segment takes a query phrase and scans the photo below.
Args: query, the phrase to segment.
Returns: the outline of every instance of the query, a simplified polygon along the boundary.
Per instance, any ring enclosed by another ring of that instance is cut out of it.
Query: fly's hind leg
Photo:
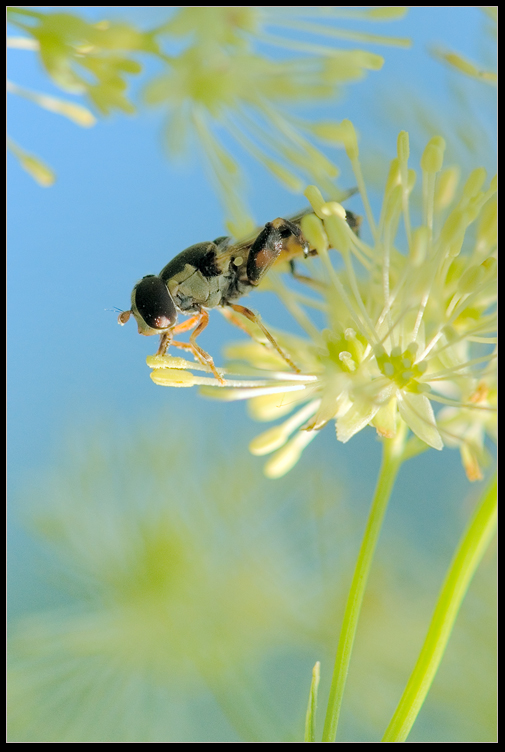
[[[300,374],[300,369],[296,366],[286,353],[282,350],[274,338],[262,323],[259,315],[242,305],[229,303],[228,306],[254,323],[258,326],[271,344],[293,371]],[[235,318],[230,316],[229,319],[230,321],[246,331]]]
[[[291,259],[289,262],[291,277],[299,282],[307,285],[319,292],[324,291],[326,287],[325,283],[312,277],[308,275],[304,275],[299,273],[296,268],[294,259]]]

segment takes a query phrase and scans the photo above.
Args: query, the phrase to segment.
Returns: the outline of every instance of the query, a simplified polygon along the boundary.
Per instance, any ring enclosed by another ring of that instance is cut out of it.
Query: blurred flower
[[[139,74],[143,67],[129,56],[133,52],[158,50],[152,38],[126,24],[104,21],[93,24],[70,13],[48,13],[37,10],[10,6],[7,10],[8,22],[29,36],[23,37],[12,37],[7,40],[8,47],[36,52],[42,65],[55,84],[68,93],[86,95],[101,114],[106,115],[117,109],[131,115],[136,109],[124,94],[127,88],[126,75]],[[96,120],[92,112],[82,105],[44,94],[28,90],[9,81],[7,91],[32,102],[46,110],[62,115],[82,127],[89,127],[95,124]],[[29,154],[11,142],[10,149],[24,167],[40,185],[51,186],[55,179],[53,171],[38,158]]]
[[[481,480],[483,476],[482,469],[490,463],[490,455],[485,446],[486,436],[497,441],[497,426],[496,422],[497,396],[496,374],[493,372],[489,375],[484,375],[472,392],[462,402],[462,406],[442,408],[438,416],[438,424],[446,445],[459,448],[462,460],[467,476],[471,480]]]
[[[10,7],[8,11],[8,21],[31,37],[35,43],[43,66],[56,84],[66,91],[78,94],[86,94],[102,114],[107,114],[116,108],[130,114],[136,110],[124,95],[127,85],[125,75],[139,74],[143,67],[129,56],[133,51],[153,52],[157,50],[156,44],[150,36],[125,23],[103,21],[96,23],[90,23],[75,15],[68,13],[50,13],[26,8]]]
[[[487,399],[490,390],[478,386],[484,376],[491,379],[495,367],[496,289],[496,179],[485,188],[486,174],[482,168],[474,170],[458,194],[456,173],[450,168],[443,170],[444,141],[439,136],[430,140],[421,159],[423,213],[416,227],[408,205],[417,175],[408,166],[408,134],[402,131],[398,138],[398,156],[392,161],[378,224],[372,214],[361,173],[356,135],[350,122],[340,125],[362,196],[372,242],[360,240],[345,221],[345,210],[337,202],[325,202],[316,187],[305,191],[315,213],[302,218],[301,228],[312,249],[316,249],[324,266],[324,311],[329,327],[320,333],[300,312],[302,297],[290,291],[293,302],[287,306],[312,337],[306,341],[273,332],[281,345],[300,368],[300,374],[287,373],[278,353],[265,353],[257,342],[240,346],[240,356],[254,366],[261,381],[227,379],[226,388],[218,389],[219,382],[185,373],[186,385],[206,383],[204,393],[225,399],[252,399],[252,412],[262,419],[272,419],[298,407],[290,418],[254,439],[250,449],[256,454],[275,453],[266,467],[267,476],[280,477],[298,461],[303,449],[330,420],[335,419],[337,439],[345,443],[367,425],[373,425],[381,437],[395,438],[400,425],[408,427],[423,444],[441,450],[445,436],[473,458],[464,462],[469,478],[476,479],[485,430],[493,432],[495,409]],[[444,423],[442,433],[433,408],[435,402],[458,408],[466,427]],[[173,377],[161,367],[163,363],[151,360],[153,381],[170,385]],[[328,248],[338,249],[344,268],[338,272],[329,259]],[[404,234],[398,234],[402,217]],[[236,357],[237,349],[227,351]]]
[[[432,54],[452,69],[467,76],[475,79],[495,86],[497,83],[496,62],[494,60],[491,69],[475,63],[459,53],[452,50],[445,49],[440,46],[432,46]],[[478,9],[488,18],[488,22],[487,33],[494,38],[494,44],[490,45],[486,45],[486,52],[488,53],[497,48],[496,44],[497,32],[497,6],[483,6]]]
[[[458,52],[430,44],[427,48],[425,61],[418,66],[425,74],[415,83],[410,76],[404,77],[401,71],[394,72],[394,83],[386,76],[379,76],[373,90],[367,101],[368,119],[373,125],[373,148],[362,154],[362,165],[366,175],[369,190],[382,192],[384,173],[390,160],[390,139],[399,122],[408,131],[411,157],[420,157],[428,140],[438,134],[447,140],[443,163],[465,176],[477,166],[482,166],[492,175],[496,169],[497,135],[497,98],[495,89],[497,48],[496,7],[485,6],[469,9],[472,18],[471,35],[466,41],[472,40],[476,59],[465,71],[464,56]],[[452,26],[459,31],[462,21],[460,8],[454,8]],[[412,208],[420,208],[420,191],[412,195]],[[438,36],[441,30],[433,17],[433,33]],[[436,65],[428,57],[435,58]]]
[[[73,442],[67,440],[63,463],[33,488],[25,517],[46,550],[43,565],[61,594],[59,606],[25,616],[10,628],[9,733],[18,743],[111,742],[161,743],[174,740],[173,719],[190,697],[210,693],[235,730],[249,740],[281,739],[285,729],[275,710],[263,708],[256,685],[260,680],[258,668],[275,650],[284,651],[308,644],[319,634],[329,605],[320,596],[321,579],[285,533],[286,518],[271,509],[283,505],[283,494],[272,497],[249,466],[216,445],[199,439],[200,430],[191,430],[191,419],[178,417],[172,411],[155,426],[135,427],[128,439],[123,432],[97,434],[89,441],[79,437],[72,457]],[[291,506],[298,491],[285,487]]]
[[[334,40],[343,39],[357,42],[409,46],[408,40],[343,30],[334,24],[342,18],[376,21],[399,18],[406,12],[405,8],[344,9],[329,7],[298,8],[256,7],[186,7],[179,10],[171,20],[156,30],[158,37],[167,35],[173,39],[183,38],[188,44],[181,53],[166,60],[168,68],[145,87],[144,97],[147,104],[167,106],[166,142],[171,156],[180,156],[195,140],[203,151],[218,192],[226,208],[228,229],[235,236],[243,236],[255,228],[243,200],[241,188],[243,177],[241,169],[232,155],[222,144],[216,132],[226,132],[290,190],[300,191],[308,178],[314,180],[333,197],[340,200],[343,196],[333,183],[339,169],[311,142],[314,136],[323,140],[328,139],[328,126],[288,113],[288,106],[333,99],[343,84],[361,79],[367,71],[381,69],[383,58],[371,52],[336,48]],[[297,55],[284,60],[272,60],[257,49],[282,48]],[[310,39],[315,36],[318,42],[290,38],[290,34],[301,31]],[[321,40],[331,40],[331,45],[321,44]]]
[[[348,490],[346,477],[355,477],[358,466],[331,465],[315,456],[309,472],[289,475],[280,486],[262,481],[248,457],[240,457],[240,441],[229,446],[229,420],[212,420],[213,441],[202,429],[200,415],[179,414],[172,409],[145,423],[111,428],[87,438],[65,436],[53,470],[37,473],[24,505],[26,523],[33,534],[27,559],[21,551],[26,576],[11,572],[15,601],[22,604],[22,616],[9,623],[8,723],[9,743],[170,743],[199,740],[222,743],[237,736],[244,742],[299,741],[310,661],[317,656],[325,667],[334,657],[336,615],[342,612],[355,555],[356,541],[363,524],[363,507]],[[353,738],[379,738],[392,704],[401,692],[401,679],[422,636],[440,573],[435,551],[418,546],[402,529],[384,550],[365,602],[361,648],[356,654],[347,707],[359,729]],[[494,653],[493,620],[492,580],[497,568],[491,558],[479,573],[479,587],[470,589],[471,607],[462,609],[456,645],[458,659],[449,663],[437,682],[437,700],[431,712],[461,719],[468,739],[492,738],[494,700]],[[16,552],[11,550],[11,565],[15,568]],[[479,703],[471,696],[477,686]]]
[[[44,187],[49,187],[55,182],[55,175],[51,168],[39,158],[32,154],[30,154],[17,145],[9,136],[7,139],[7,147],[12,154],[17,157],[21,166],[35,179],[38,184]]]
[[[90,127],[95,124],[96,119],[88,109],[78,104],[71,102],[67,102],[55,97],[39,94],[20,87],[8,81],[7,84],[7,91],[23,97],[35,103],[44,109],[61,115],[68,118],[73,122],[84,127]]]
[[[337,7],[185,7],[166,10],[170,20],[146,32],[120,21],[90,23],[75,14],[9,7],[8,21],[29,36],[10,39],[10,46],[38,52],[42,65],[56,85],[68,92],[85,95],[103,116],[119,110],[130,115],[137,110],[126,94],[128,76],[144,70],[137,57],[148,54],[163,70],[144,85],[144,103],[166,107],[168,114],[164,138],[171,157],[180,157],[197,143],[205,158],[209,172],[226,209],[228,230],[236,236],[243,236],[255,227],[243,197],[244,173],[231,152],[223,145],[221,136],[226,133],[289,189],[300,192],[308,179],[317,182],[330,197],[340,201],[344,195],[335,185],[339,170],[314,143],[314,139],[335,144],[332,125],[290,112],[290,108],[335,100],[343,85],[362,79],[368,71],[381,69],[384,58],[367,50],[336,47],[337,41],[410,47],[410,40],[342,29],[337,22],[353,20],[376,22],[400,19],[406,12],[406,7],[341,9]],[[85,108],[12,85],[9,90],[87,126],[94,118]],[[286,59],[271,59],[263,50],[286,50]]]

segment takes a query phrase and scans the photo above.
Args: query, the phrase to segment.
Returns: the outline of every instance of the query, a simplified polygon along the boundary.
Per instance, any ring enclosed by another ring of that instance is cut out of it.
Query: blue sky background
[[[134,323],[119,329],[112,307],[128,308],[131,287],[144,274],[156,272],[173,256],[192,243],[221,235],[224,230],[222,208],[195,155],[191,162],[174,168],[166,159],[161,146],[162,113],[150,111],[131,117],[116,115],[86,130],[21,98],[8,95],[8,131],[16,142],[51,165],[58,175],[54,187],[40,188],[9,153],[8,158],[8,399],[9,484],[13,506],[26,477],[52,466],[63,448],[67,431],[84,429],[105,416],[120,421],[126,431],[133,430],[137,420],[149,422],[164,407],[183,415],[191,413],[207,424],[217,407],[198,397],[193,390],[163,390],[149,379],[144,357],[157,349],[154,339],[138,337]],[[350,117],[361,134],[361,153],[390,159],[395,154],[397,132],[410,129],[414,161],[426,140],[409,109],[388,121],[383,104],[405,90],[426,102],[437,120],[447,125],[454,113],[447,91],[455,78],[427,54],[427,46],[437,41],[478,61],[482,58],[484,16],[475,8],[416,7],[400,22],[373,25],[348,22],[347,27],[414,39],[412,50],[372,45],[386,60],[382,72],[371,72],[365,80],[348,87],[341,101],[324,112],[337,120]],[[297,211],[305,201],[288,192],[246,155],[242,158],[249,174],[249,199],[258,223]],[[20,50],[8,50],[8,76],[27,89],[63,96],[41,69],[34,54]],[[155,8],[76,7],[72,9],[90,19],[118,16],[147,28],[165,16],[166,10]],[[219,363],[221,344],[238,336],[216,312],[201,342]],[[266,295],[255,294],[249,301],[266,319],[290,327],[288,316]],[[258,428],[244,417],[243,403],[223,406],[230,429],[240,422],[244,445]],[[335,157],[342,170],[341,186],[354,184],[343,152]],[[328,430],[324,439],[334,452],[334,436]],[[372,451],[378,456],[379,446],[368,436]],[[449,450],[456,467],[460,463],[456,453]],[[431,462],[442,460],[430,452]],[[486,125],[493,134],[493,120]],[[350,450],[339,446],[339,454]]]
[[[162,114],[146,111],[135,117],[115,115],[86,130],[19,97],[8,95],[8,131],[15,141],[50,164],[57,173],[57,183],[47,190],[38,186],[9,153],[8,158],[8,396],[10,481],[15,487],[29,469],[45,466],[68,425],[77,425],[111,410],[130,420],[157,412],[159,404],[176,403],[184,410],[207,411],[208,405],[189,391],[172,392],[155,387],[147,376],[144,357],[156,348],[153,340],[139,337],[133,323],[120,330],[114,313],[105,308],[128,307],[132,284],[146,273],[156,272],[174,255],[192,243],[224,233],[222,207],[195,158],[190,165],[175,168],[165,159],[160,142]],[[333,108],[334,119],[351,118],[362,135],[362,150],[394,155],[398,130],[411,127],[407,112],[402,122],[385,123],[377,98],[390,97],[399,86],[422,94],[442,119],[448,116],[447,72],[426,54],[426,46],[437,40],[478,60],[481,56],[483,16],[476,8],[412,8],[402,22],[362,25],[367,31],[413,37],[414,47],[410,50],[371,46],[387,59],[382,71],[370,73],[365,81],[348,87],[344,99]],[[249,171],[249,198],[258,223],[298,210],[304,199],[289,193],[260,168],[245,158]],[[19,50],[8,50],[8,77],[25,88],[62,96],[40,68],[33,53]],[[75,11],[95,20],[114,14],[148,27],[167,12],[157,8],[75,7]],[[201,340],[209,351],[218,354],[221,343],[230,336],[229,328],[217,313]],[[353,184],[343,153],[336,158],[343,171],[342,185]],[[268,306],[260,295],[249,303],[259,307],[268,320]],[[228,412],[242,414],[242,406],[226,406]],[[360,27],[357,22],[348,22],[350,28]]]
[[[191,244],[225,233],[222,208],[196,156],[178,168],[169,163],[161,146],[162,112],[144,111],[133,117],[115,115],[86,130],[21,98],[8,95],[8,132],[18,145],[49,163],[58,175],[51,189],[38,186],[10,153],[8,157],[7,299],[8,357],[8,461],[11,616],[26,613],[51,602],[51,591],[41,587],[33,552],[38,546],[19,523],[26,494],[59,468],[74,436],[85,435],[101,424],[113,425],[118,441],[165,419],[168,445],[188,421],[210,445],[218,432],[220,445],[249,458],[251,471],[261,475],[262,459],[248,456],[247,444],[264,426],[251,422],[243,403],[217,404],[203,399],[192,389],[166,390],[152,383],[144,358],[156,351],[158,338],[139,337],[133,322],[120,329],[113,307],[128,308],[132,285],[145,274],[158,272],[172,257]],[[476,7],[414,7],[402,21],[373,25],[342,21],[342,27],[414,39],[410,50],[374,45],[367,47],[385,57],[383,69],[348,87],[338,103],[317,110],[317,114],[337,121],[350,118],[361,135],[361,150],[372,181],[377,165],[395,156],[397,134],[402,128],[411,132],[411,164],[417,167],[420,151],[432,133],[421,130],[411,102],[424,103],[445,137],[455,134],[445,154],[471,168],[484,163],[492,175],[494,158],[487,142],[481,139],[482,154],[464,151],[461,137],[467,127],[451,94],[458,83],[471,92],[483,133],[491,142],[495,139],[494,90],[451,74],[427,54],[428,45],[440,43],[480,62],[492,56],[490,37],[483,34],[486,19]],[[452,551],[468,513],[468,502],[481,492],[482,485],[468,486],[457,450],[428,451],[401,471],[388,523],[430,550]],[[293,472],[298,479],[308,475],[314,459],[326,459],[328,466],[352,483],[355,501],[366,513],[380,463],[380,447],[373,430],[364,430],[347,445],[336,444],[334,432],[329,425],[309,448]],[[304,204],[304,198],[289,193],[247,156],[240,157],[248,175],[248,197],[258,224],[297,212]],[[51,83],[32,52],[9,49],[8,77],[21,87],[70,99]],[[146,28],[166,18],[167,8],[72,7],[67,10],[94,20],[117,16]],[[222,346],[243,336],[215,312],[200,342],[220,364]],[[293,326],[288,316],[268,294],[254,293],[247,303],[280,328]],[[342,170],[341,187],[354,185],[344,152],[331,155]],[[265,485],[276,495],[286,480]],[[360,205],[354,197],[348,206],[360,213]],[[192,469],[176,467],[178,477]],[[132,76],[132,91],[140,87]]]

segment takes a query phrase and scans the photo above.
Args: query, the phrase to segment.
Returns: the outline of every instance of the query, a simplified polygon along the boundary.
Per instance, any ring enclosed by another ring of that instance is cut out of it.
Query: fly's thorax
[[[229,238],[223,236],[215,241],[195,244],[180,253],[165,266],[159,275],[164,281],[176,306],[180,311],[189,312],[199,311],[202,307],[212,308],[227,303],[229,292],[235,289],[235,282],[239,268],[245,266],[246,257],[235,259],[232,253],[229,253]]]
[[[227,272],[223,273],[218,276],[207,276],[200,270],[188,263],[177,273],[167,280],[167,287],[174,302],[179,310],[190,312],[198,311],[201,307],[212,308],[221,305],[229,287],[229,276]]]

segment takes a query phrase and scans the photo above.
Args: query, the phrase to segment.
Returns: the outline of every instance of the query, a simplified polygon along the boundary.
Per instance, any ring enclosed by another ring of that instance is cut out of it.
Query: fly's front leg
[[[168,348],[171,344],[178,347],[182,345],[173,342],[173,336],[176,334],[187,331],[195,327],[199,322],[200,318],[200,314],[196,314],[185,321],[179,324],[168,331],[160,335],[160,344],[156,355],[166,355]]]
[[[189,346],[198,360],[204,365],[209,367],[217,380],[222,384],[226,383],[215,367],[212,357],[195,342],[196,339],[207,326],[209,321],[209,315],[207,311],[203,310],[197,313],[198,325],[194,332],[191,334]]]
[[[235,304],[228,304],[235,311],[243,315],[258,326],[271,344],[284,360],[296,373],[300,373],[300,370],[284,352],[270,333],[263,324],[259,316],[249,309],[241,305]],[[233,322],[233,318],[229,319]]]
[[[159,347],[156,353],[156,356],[164,356],[167,352],[168,348],[172,341],[173,334],[172,330],[168,330],[170,331],[165,332],[160,335],[160,342]]]
[[[207,312],[202,310],[184,322],[176,326],[169,331],[161,335],[160,344],[157,355],[164,355],[169,345],[185,350],[190,350],[199,362],[209,367],[216,379],[222,384],[226,383],[215,367],[212,357],[202,348],[196,344],[195,340],[207,326],[209,320],[209,316]],[[191,334],[189,343],[177,342],[173,340],[173,335],[193,329],[196,325],[195,331]]]
[[[184,332],[194,328],[198,324],[200,320],[200,314],[199,312],[185,321],[175,326],[172,331],[176,334]]]
[[[214,365],[213,360],[210,355],[197,345],[195,343],[177,342],[171,339],[170,345],[177,348],[190,351],[202,365],[209,367],[215,377],[223,386],[227,383],[218,372]]]

